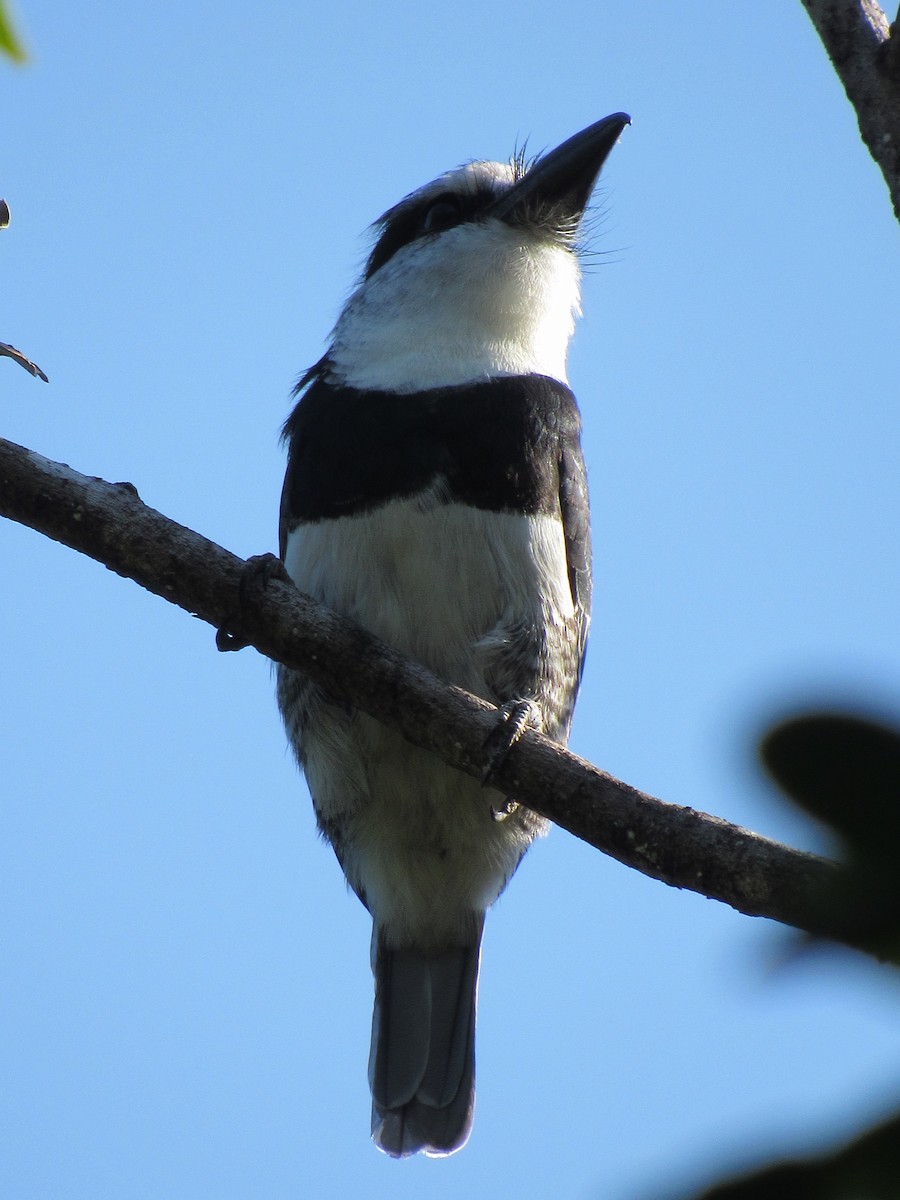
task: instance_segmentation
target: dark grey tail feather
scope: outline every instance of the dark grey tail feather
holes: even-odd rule
[[[469,1136],[474,1112],[474,1048],[476,993],[480,953],[481,923],[472,943],[433,951],[386,947],[376,932],[373,936],[373,967],[375,975],[375,1001],[369,1071],[373,1100],[372,1132],[376,1144],[388,1154],[399,1158],[420,1151],[443,1156],[460,1148]]]

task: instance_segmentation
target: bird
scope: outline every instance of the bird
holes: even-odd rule
[[[513,739],[528,724],[560,743],[567,742],[586,652],[591,596],[590,522],[579,409],[566,377],[566,353],[580,307],[579,228],[602,166],[630,118],[615,112],[529,162],[521,151],[506,162],[472,160],[413,191],[378,219],[362,276],[337,318],[326,354],[298,381],[295,405],[283,428],[288,459],[280,515],[280,559],[296,586],[444,679],[496,705]],[[350,886],[373,917],[371,958],[375,989],[369,1068],[373,1140],[391,1157],[452,1155],[469,1137],[474,1111],[476,997],[485,912],[501,893],[533,840],[547,832],[549,822],[508,796],[444,764],[293,669],[277,667],[277,700],[291,745],[309,786],[319,830],[333,848]]]

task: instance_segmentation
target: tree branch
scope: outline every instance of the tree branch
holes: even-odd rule
[[[326,686],[333,696],[365,711],[458,769],[481,779],[486,763],[484,744],[496,721],[496,708],[458,688],[451,687],[359,628],[277,578],[260,587],[242,587],[248,564],[221,547],[143,504],[133,485],[91,478],[0,438],[0,513],[83,553],[220,629],[236,627],[262,653],[301,671]],[[495,786],[617,860],[663,882],[725,902],[745,914],[763,916],[843,941],[841,931],[828,927],[817,902],[818,890],[840,870],[834,863],[766,839],[710,815],[663,802],[617,780],[540,735],[528,731],[494,774]]]
[[[876,0],[803,0],[804,5],[821,39],[851,103],[856,111],[861,137],[881,170],[889,189],[895,215],[900,222],[900,32],[896,20],[892,26]]]

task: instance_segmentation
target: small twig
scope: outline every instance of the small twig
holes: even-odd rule
[[[33,376],[40,377],[43,381],[48,382],[48,378],[44,372],[21,352],[11,345],[0,341],[0,355],[9,357],[15,361]],[[10,218],[10,212],[8,204],[4,199],[0,198],[0,229],[6,228],[9,224]]]
[[[11,358],[21,366],[33,376],[38,377],[48,383],[48,377],[39,366],[27,358],[23,353],[7,343],[0,342],[0,356],[5,356]]]
[[[240,636],[264,654],[301,671],[326,686],[331,695],[366,712],[460,770],[480,779],[486,767],[485,743],[497,720],[497,708],[457,688],[450,686],[277,577],[268,586],[241,590],[247,563],[143,504],[132,486],[92,479],[0,438],[0,512],[90,556],[222,630],[240,613]],[[492,785],[623,863],[664,882],[723,901],[745,914],[764,916],[842,941],[841,931],[828,926],[817,903],[817,891],[840,870],[834,863],[771,841],[699,811],[663,802],[619,781],[533,731],[527,729],[493,774]]]
[[[804,5],[821,39],[851,103],[856,111],[861,137],[882,172],[889,189],[895,214],[900,221],[900,56],[897,39],[892,37],[898,25],[890,26],[884,12],[875,0],[803,0]]]

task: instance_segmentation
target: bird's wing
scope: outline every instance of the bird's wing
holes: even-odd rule
[[[592,594],[592,567],[590,517],[587,475],[578,434],[573,437],[563,433],[560,438],[559,455],[559,499],[565,539],[569,579],[575,611],[575,620],[578,655],[578,677],[579,683],[583,671],[590,621]]]

